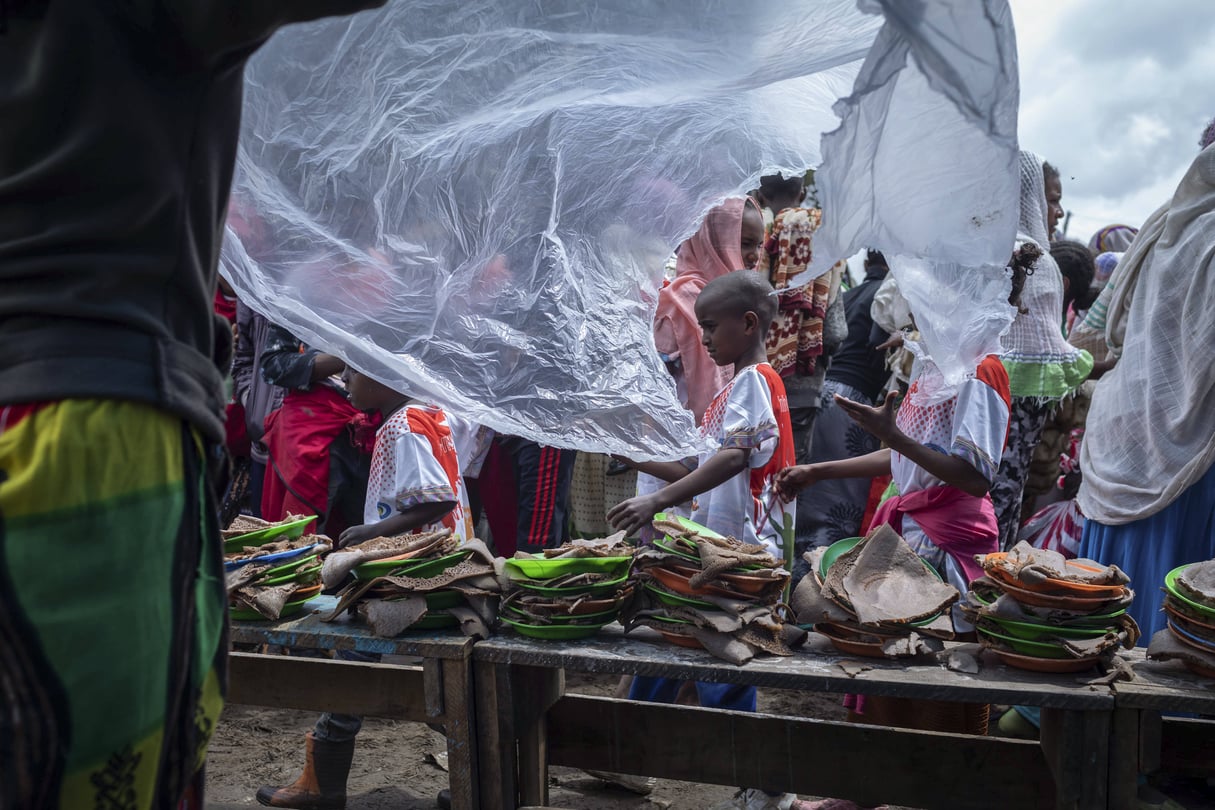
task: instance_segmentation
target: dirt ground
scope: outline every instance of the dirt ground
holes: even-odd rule
[[[208,810],[228,810],[259,806],[253,796],[258,786],[292,782],[302,765],[303,735],[316,720],[312,713],[229,705],[225,711],[211,745],[208,766]],[[435,807],[434,797],[447,783],[447,773],[437,764],[445,750],[444,738],[422,724],[369,719],[359,737],[349,785],[348,810],[418,810]],[[658,810],[705,810],[732,797],[735,788],[660,780],[652,795],[643,798],[602,783],[570,768],[551,768],[550,804],[554,807],[582,810]],[[763,688],[758,699],[760,712],[841,720],[844,715],[840,696]],[[616,679],[569,676],[568,692],[596,695],[610,695]]]

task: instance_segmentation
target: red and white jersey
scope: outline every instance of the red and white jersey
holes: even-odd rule
[[[694,500],[691,519],[717,532],[748,543],[764,545],[778,560],[783,558],[782,532],[786,516],[794,517],[795,502],[782,503],[775,492],[775,480],[780,471],[796,463],[786,391],[778,373],[766,362],[744,369],[714,397],[702,420],[701,436],[709,440],[709,447],[698,459],[702,465],[719,450],[733,448],[749,450],[748,469]],[[766,513],[767,520],[759,526]]]
[[[364,523],[373,524],[420,504],[454,500],[456,507],[438,522],[418,529],[415,534],[448,528],[461,543],[473,537],[473,529],[453,433],[443,410],[436,406],[410,403],[390,416],[377,431],[365,503]]]

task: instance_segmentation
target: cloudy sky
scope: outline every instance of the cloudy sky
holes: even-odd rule
[[[1068,236],[1086,241],[1101,226],[1119,222],[1137,226],[1170,196],[1198,150],[1197,142],[1204,125],[1215,113],[1215,46],[1215,14],[1210,0],[1032,0],[1010,0],[1018,37],[1021,78],[1020,140],[1023,148],[1038,152],[1060,168],[1064,182],[1064,208],[1072,213]]]

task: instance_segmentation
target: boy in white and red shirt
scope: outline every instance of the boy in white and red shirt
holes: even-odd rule
[[[364,525],[348,528],[339,538],[339,545],[344,547],[376,537],[449,529],[461,544],[471,538],[473,531],[453,430],[444,411],[438,406],[416,402],[359,372],[348,372],[348,388],[352,405],[361,410],[379,410],[385,419],[377,431],[364,508]]]

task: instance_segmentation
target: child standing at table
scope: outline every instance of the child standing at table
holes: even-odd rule
[[[452,429],[443,410],[437,406],[419,403],[364,374],[348,369],[344,376],[352,404],[359,410],[379,410],[384,420],[377,432],[364,508],[364,524],[345,529],[336,544],[344,548],[376,537],[449,530],[461,544],[472,537],[471,520]],[[305,810],[324,810],[345,807],[346,783],[352,763],[356,735],[362,727],[362,717],[325,712],[307,735],[305,772],[292,784],[284,787],[260,787],[256,796],[261,805]]]
[[[718,366],[733,366],[734,378],[711,400],[699,430],[710,445],[692,469],[681,462],[649,462],[636,467],[669,483],[657,491],[625,501],[608,514],[610,524],[633,535],[666,508],[693,500],[691,519],[718,533],[764,547],[780,560],[783,556],[782,531],[795,506],[779,500],[774,486],[778,473],[795,463],[792,431],[785,389],[778,373],[768,364],[765,340],[779,303],[771,285],[757,272],[730,272],[708,283],[695,301],[695,312],[708,354]],[[755,712],[757,691],[751,686],[695,682],[701,706]],[[641,676],[635,678],[629,698],[673,704],[685,682]],[[793,796],[770,796],[748,789],[738,796],[745,807],[789,808]]]

